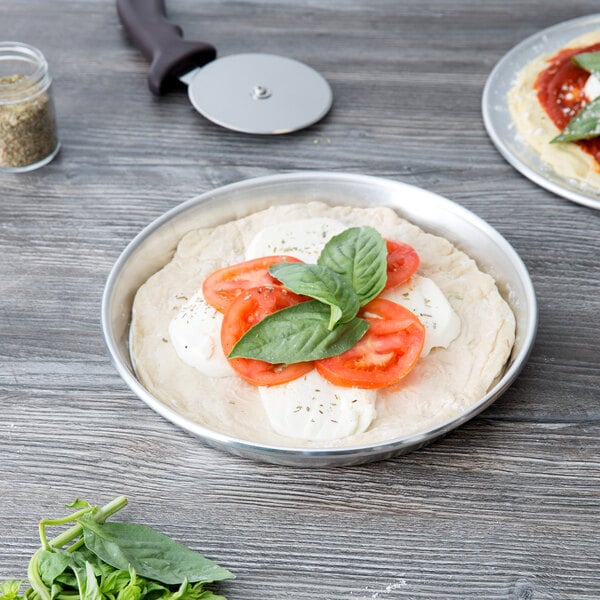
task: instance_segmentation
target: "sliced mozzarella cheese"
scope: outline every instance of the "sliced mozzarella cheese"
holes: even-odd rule
[[[427,356],[433,347],[447,347],[460,334],[460,320],[443,293],[431,279],[414,274],[408,282],[391,290],[384,292],[381,296],[405,307],[418,316],[426,330],[425,341],[421,357]]]
[[[169,325],[169,336],[172,344],[180,359],[187,364],[197,369],[204,374],[215,377],[223,377],[235,374],[221,349],[220,334],[223,316],[205,301],[200,290],[182,306],[179,312],[171,321]]]
[[[246,250],[246,260],[278,254],[289,255],[308,263],[315,263],[323,247],[329,239],[345,230],[346,226],[335,219],[325,218],[311,218],[286,223],[282,223],[264,228],[251,241]]]
[[[588,78],[584,87],[584,93],[589,101],[591,101],[600,96],[600,80],[596,75],[592,74]]]
[[[344,388],[332,385],[314,370],[303,376],[286,384],[259,388],[262,403],[272,427],[277,433],[292,438],[316,441],[323,441],[339,439],[355,434],[363,432],[368,428],[376,413],[375,409],[376,391],[353,388]]]

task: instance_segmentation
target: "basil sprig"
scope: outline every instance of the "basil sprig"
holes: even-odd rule
[[[63,518],[41,520],[39,529],[42,546],[32,555],[27,574],[30,587],[21,595],[22,581],[6,581],[0,584],[0,598],[7,600],[54,600],[64,598],[76,600],[171,600],[227,600],[224,596],[218,595],[207,589],[205,584],[232,578],[233,574],[208,559],[161,533],[146,526],[127,523],[105,523],[106,518],[123,508],[127,503],[126,497],[119,497],[101,508],[80,500],[66,506],[77,511]],[[54,539],[48,540],[45,531],[46,527],[70,524],[74,524]]]
[[[600,96],[583,107],[576,116],[572,118],[560,134],[551,140],[551,143],[571,142],[594,138],[600,136]],[[575,55],[572,59],[573,63],[594,75],[600,77],[600,52],[588,52]]]
[[[378,232],[370,227],[353,227],[330,239],[322,250],[316,265],[304,263],[283,263],[271,266],[269,272],[293,292],[314,298],[271,314],[248,330],[233,347],[227,358],[248,358],[261,360],[274,364],[290,364],[322,359],[340,354],[354,346],[366,332],[369,326],[368,322],[357,317],[358,310],[381,292],[387,282],[387,252],[386,243]]]

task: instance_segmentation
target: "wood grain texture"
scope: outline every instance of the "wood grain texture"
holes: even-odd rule
[[[243,136],[217,127],[195,114],[183,92],[156,99],[146,91],[146,65],[124,36],[111,0],[3,0],[0,10],[0,38],[29,42],[44,51],[53,72],[62,151],[57,159],[41,171],[20,175],[0,174],[0,410],[0,579],[22,577],[36,544],[38,518],[61,514],[61,504],[78,496],[102,503],[121,493],[131,498],[126,517],[157,527],[227,566],[239,577],[221,588],[233,600],[298,599],[594,599],[600,598],[600,372],[598,348],[600,214],[537,188],[505,163],[486,136],[480,114],[481,91],[491,68],[512,46],[545,26],[598,11],[595,1],[518,0],[356,0],[168,1],[170,17],[184,28],[187,37],[215,43],[221,55],[255,51],[283,54],[311,64],[331,82],[336,103],[329,116],[312,128],[284,137]],[[540,330],[529,362],[511,389],[485,413],[431,446],[405,457],[351,468],[302,470],[255,463],[213,450],[155,414],[131,394],[110,363],[102,341],[99,310],[103,286],[114,261],[133,236],[160,214],[198,193],[252,176],[310,169],[363,173],[396,179],[435,191],[471,209],[499,230],[522,256],[534,281],[540,305]]]

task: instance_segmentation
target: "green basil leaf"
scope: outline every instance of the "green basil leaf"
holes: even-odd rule
[[[139,582],[135,569],[130,565],[129,570],[129,575],[130,579],[128,583],[118,591],[116,600],[139,600],[142,595],[142,589]]]
[[[354,346],[366,332],[369,326],[368,322],[356,317],[346,323],[340,323],[330,331],[329,326],[330,311],[328,306],[316,300],[312,300],[294,305],[271,314],[248,330],[238,341],[229,354],[229,358],[243,357],[261,360],[274,364],[288,364],[316,360],[340,354]]]
[[[550,143],[565,142],[569,142],[593,138],[600,135],[600,97],[598,97],[583,108],[567,125],[563,130],[561,134],[554,138]]]
[[[87,501],[76,498],[74,501],[68,504],[64,505],[68,508],[82,509],[85,508],[92,506]]]
[[[131,576],[128,570],[117,569],[113,569],[112,572],[108,573],[101,579],[100,586],[100,590],[103,595],[112,595],[116,596],[120,590],[126,587],[131,582]]]
[[[198,596],[198,600],[227,600],[227,598],[221,595],[216,594],[209,590],[205,590]]]
[[[591,73],[600,73],[600,52],[586,52],[574,56],[572,60],[576,65]]]
[[[83,519],[78,522],[84,527],[84,545],[102,560],[115,568],[126,570],[131,566],[140,575],[167,584],[181,584],[184,580],[209,582],[218,581],[234,577],[230,572],[184,545],[147,526],[127,523],[98,523],[90,519]]]
[[[85,570],[79,568],[74,571],[77,579],[80,600],[103,600],[93,568],[91,564],[88,561],[85,566]]]
[[[21,598],[19,592],[24,580],[7,580],[0,583],[0,600],[20,600]]]
[[[279,280],[288,288],[298,294],[309,296],[331,307],[330,321],[328,328],[332,330],[338,321],[347,322],[356,316],[360,305],[359,299],[349,281],[327,267],[315,264],[297,263],[281,263],[270,266],[269,270],[270,274]]]
[[[204,584],[191,584],[187,582],[182,583],[179,589],[175,592],[169,595],[168,600],[228,600],[223,596],[214,594],[213,592],[203,589]]]
[[[56,578],[54,585],[58,584],[64,588],[70,587],[75,588],[77,585],[76,579],[72,571],[66,571]]]
[[[63,553],[44,550],[38,554],[38,571],[41,578],[45,585],[50,587],[63,572],[72,564],[72,560],[71,556]]]
[[[387,254],[386,243],[378,232],[370,227],[353,227],[330,239],[323,249],[317,262],[344,277],[350,282],[359,299],[361,307],[378,295],[384,289],[387,278]]]

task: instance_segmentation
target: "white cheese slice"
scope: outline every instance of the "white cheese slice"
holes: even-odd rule
[[[414,274],[407,283],[387,291],[381,296],[405,307],[417,316],[426,329],[426,335],[421,357],[427,356],[434,347],[447,347],[460,334],[460,319],[453,309],[443,293],[431,279]]]
[[[336,440],[366,431],[375,416],[376,390],[337,387],[326,380],[314,369],[302,377],[282,385],[258,387],[261,399],[271,425],[277,433],[291,438],[316,441]]]
[[[600,80],[596,75],[592,74],[588,78],[584,87],[584,93],[587,98],[590,102],[599,96],[600,96]]]
[[[344,231],[347,227],[335,219],[325,218],[309,218],[286,223],[282,223],[264,228],[252,239],[246,250],[246,260],[278,254],[292,256],[308,263],[316,263],[322,249],[330,238]]]
[[[169,338],[177,354],[183,362],[205,374],[214,377],[222,377],[235,375],[223,352],[220,339],[220,334],[223,315],[217,311],[205,301],[200,289],[182,307],[178,313],[169,323]]]

